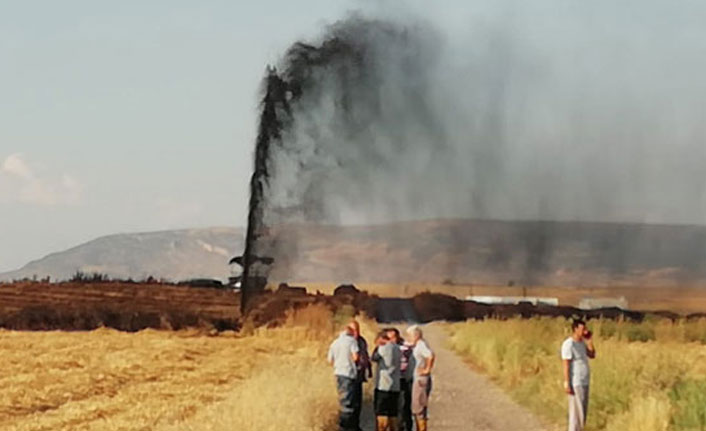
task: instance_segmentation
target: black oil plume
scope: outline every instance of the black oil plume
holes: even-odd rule
[[[616,223],[701,224],[706,220],[706,146],[702,145],[706,130],[700,118],[706,94],[705,32],[700,17],[706,18],[706,7],[664,1],[576,3],[548,2],[546,6],[525,2],[473,0],[468,24],[455,33],[439,22],[415,19],[397,11],[386,18],[353,15],[327,28],[320,40],[293,43],[277,67],[268,69],[264,82],[248,221],[243,280],[245,295],[260,290],[271,270],[289,277],[297,272],[282,257],[302,254],[295,229],[281,235],[284,224],[367,225],[398,221],[448,218],[525,221],[512,235],[497,231],[496,240],[479,247],[485,267],[498,272],[523,267],[517,283],[541,283],[544,273],[571,268],[555,268],[557,242],[575,237],[552,221]],[[588,257],[616,274],[631,271],[631,258],[655,248],[643,239],[640,227],[619,236],[587,242]],[[452,234],[437,238],[451,254],[467,249],[468,238]],[[470,263],[440,259],[449,275]],[[345,272],[364,275],[365,267]],[[703,256],[701,246],[692,255]],[[659,22],[661,32],[651,30]]]
[[[352,17],[331,27],[323,41],[317,45],[297,42],[288,50],[279,68],[268,68],[265,80],[251,189],[246,245],[243,257],[243,303],[247,304],[254,293],[263,289],[276,253],[277,237],[272,231],[273,227],[292,222],[338,222],[338,209],[333,207],[340,198],[349,203],[359,200],[363,204],[371,197],[378,195],[372,189],[385,187],[385,183],[367,177],[365,169],[400,169],[389,161],[396,152],[403,152],[411,129],[401,122],[415,123],[419,139],[437,141],[440,147],[444,141],[443,131],[435,121],[435,112],[428,104],[424,91],[431,83],[423,62],[433,60],[421,44],[434,40],[425,28],[406,28],[387,22]],[[407,84],[408,99],[414,106],[396,106],[391,113],[383,100],[391,74],[390,65],[402,85]],[[397,115],[400,109],[408,109],[409,113],[401,117]],[[378,145],[381,137],[387,138],[385,145]]]

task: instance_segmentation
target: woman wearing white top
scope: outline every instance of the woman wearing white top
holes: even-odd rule
[[[414,415],[417,426],[417,431],[427,431],[427,415],[428,401],[432,386],[431,373],[434,365],[435,355],[423,338],[422,330],[415,325],[408,328],[407,332],[410,341],[414,346],[411,360],[412,359],[414,363],[412,395],[412,412]]]

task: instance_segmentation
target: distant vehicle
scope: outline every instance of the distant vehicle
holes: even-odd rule
[[[242,256],[236,256],[229,261],[230,275],[228,279],[227,287],[234,291],[240,291],[242,285],[243,265],[242,260]]]
[[[227,287],[234,290],[240,290],[241,286],[241,281],[242,277],[240,276],[230,276],[228,280]]]
[[[263,290],[267,285],[267,279],[268,267],[273,264],[275,258],[264,256],[260,256],[250,255],[251,259],[249,269],[248,286],[255,290]],[[228,287],[234,290],[240,290],[242,286],[244,271],[244,256],[237,256],[230,259],[229,264],[231,275],[229,278]]]

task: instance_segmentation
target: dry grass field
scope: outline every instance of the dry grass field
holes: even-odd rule
[[[617,298],[623,296],[627,299],[630,309],[647,311],[664,310],[687,314],[701,312],[706,312],[706,287],[626,287],[622,286],[589,288],[583,287],[549,287],[535,286],[525,287],[461,285],[452,285],[425,283],[406,283],[396,284],[374,283],[356,283],[357,288],[382,297],[411,297],[417,294],[427,291],[446,294],[462,299],[470,295],[528,296],[553,297],[558,298],[560,304],[576,306],[582,298]],[[299,282],[293,284],[306,286],[310,293],[322,292],[328,294],[332,293],[337,284],[333,283],[318,283]]]
[[[606,320],[591,320],[589,326],[595,334],[597,358],[591,362],[592,374],[587,431],[700,431],[706,429],[706,320],[672,322],[665,319],[652,319],[641,323]],[[562,386],[562,371],[559,353],[561,343],[568,335],[569,322],[561,318],[522,319],[473,321],[449,325],[451,347],[475,367],[486,373],[509,392],[514,399],[551,423],[566,426],[566,398]]]
[[[337,401],[330,369],[324,362],[325,352],[338,326],[348,317],[344,314],[334,315],[328,308],[318,305],[289,313],[286,324],[282,328],[256,330],[247,336],[226,331],[214,336],[196,330],[162,331],[148,329],[133,334],[103,328],[88,332],[28,332],[0,330],[0,353],[4,365],[0,371],[0,381],[4,390],[0,394],[0,429],[22,431],[126,430],[190,430],[209,431],[239,429],[244,430],[324,430],[335,418]],[[370,332],[373,324],[365,323],[364,328]]]

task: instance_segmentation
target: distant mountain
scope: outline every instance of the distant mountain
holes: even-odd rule
[[[18,270],[0,274],[0,280],[10,280],[36,276],[40,278],[49,276],[54,280],[68,279],[77,272],[106,274],[112,278],[125,278],[141,279],[151,276],[175,281],[193,278],[209,278],[226,279],[229,274],[228,262],[233,256],[242,253],[244,241],[244,229],[217,227],[212,228],[176,230],[142,233],[119,234],[101,237],[65,251],[55,253],[29,263]]]
[[[574,286],[669,286],[706,285],[706,227],[700,226],[533,221],[521,222],[481,220],[426,220],[364,226],[328,226],[305,224],[281,226],[271,229],[277,237],[271,281],[421,283]],[[77,271],[108,274],[112,277],[141,279],[150,275],[175,280],[202,277],[225,279],[229,275],[228,260],[243,251],[244,230],[232,228],[209,228],[107,236],[30,263],[19,270],[0,275],[0,280],[49,275],[54,279],[66,279]]]
[[[277,229],[277,249],[272,253],[276,263],[272,280],[351,282],[412,282],[458,284],[572,286],[666,286],[706,285],[706,226],[569,222],[470,220],[459,219],[402,222],[375,226],[351,226],[345,227],[310,225],[283,226]]]

